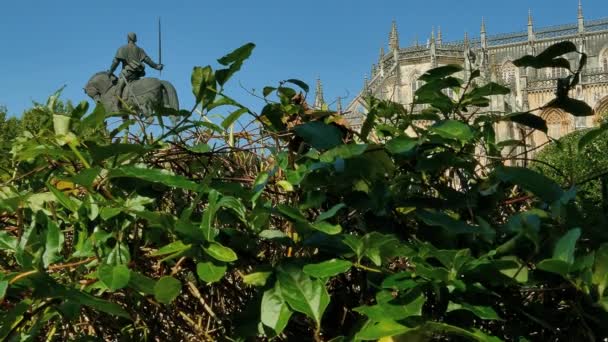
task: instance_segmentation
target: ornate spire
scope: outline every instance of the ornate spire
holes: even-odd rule
[[[341,97],[338,97],[337,100],[336,108],[336,112],[339,114],[341,114],[343,110],[342,107]]]
[[[486,49],[487,47],[487,43],[486,28],[485,21],[484,17],[482,17],[481,30],[481,37],[480,35],[481,41],[481,45],[482,49]]]
[[[583,33],[585,31],[584,24],[584,18],[583,13],[582,0],[579,0],[578,9],[578,29],[579,33]]]
[[[464,36],[464,46],[466,50],[469,46],[469,38],[468,33],[469,32],[465,31]]]
[[[430,41],[430,45],[431,63],[432,67],[436,67],[437,66],[436,51],[435,34],[434,31],[434,26],[432,29]]]
[[[535,38],[533,24],[533,20],[532,13],[531,9],[529,9],[528,18],[528,39],[529,41],[533,41]]]
[[[442,45],[442,35],[441,28],[439,25],[438,27],[437,40],[437,44],[440,45]]]
[[[316,92],[314,104],[314,108],[317,109],[321,109],[325,103],[323,92],[322,83],[320,77],[318,77],[316,83]]]
[[[396,21],[394,19],[392,22],[392,26],[391,31],[389,37],[389,47],[391,51],[398,50],[399,48],[399,39]]]
[[[384,47],[382,47],[380,48],[379,57],[379,61],[383,61],[382,60],[385,54],[384,49]]]
[[[365,74],[364,79],[364,92],[367,93],[370,91],[369,86],[369,81],[368,76],[369,75]]]

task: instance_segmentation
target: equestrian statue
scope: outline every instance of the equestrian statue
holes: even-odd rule
[[[179,103],[176,90],[171,83],[155,78],[145,78],[145,64],[159,71],[163,69],[164,65],[153,61],[141,47],[137,46],[137,37],[135,33],[128,33],[127,38],[128,43],[118,49],[109,70],[96,73],[89,80],[84,89],[86,94],[95,101],[104,105],[105,109],[112,112],[120,111],[125,105],[135,108],[137,112],[144,114],[151,114],[156,108],[163,107],[179,110]],[[113,74],[120,64],[122,69],[118,77]]]

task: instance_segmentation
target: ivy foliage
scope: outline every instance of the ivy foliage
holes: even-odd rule
[[[250,340],[255,339],[335,341],[397,340],[428,341],[441,339],[481,341],[520,340],[590,340],[607,335],[608,240],[597,238],[596,227],[575,203],[577,187],[565,187],[539,171],[504,164],[503,145],[495,139],[495,125],[504,120],[546,132],[546,123],[529,112],[483,114],[492,97],[509,93],[501,84],[482,82],[477,71],[465,76],[461,67],[449,65],[428,71],[421,79],[426,83],[417,90],[415,104],[428,104],[422,114],[383,99],[367,98],[369,114],[361,132],[351,131],[338,113],[308,109],[304,98],[309,86],[294,79],[263,89],[264,107],[259,113],[240,105],[223,92],[223,85],[240,69],[255,47],[248,44],[219,59],[220,70],[209,66],[193,68],[192,91],[198,105],[191,111],[160,108],[150,117],[131,112],[107,113],[100,105],[90,111],[85,101],[65,115],[55,112],[51,100],[46,108],[54,123],[34,136],[26,132],[12,141],[11,164],[15,171],[0,189],[0,339],[16,340],[51,339],[77,340],[130,339]],[[570,44],[563,44],[517,62],[529,67],[565,66],[561,55],[575,51]],[[578,115],[589,115],[586,105],[567,98],[567,92],[548,104]],[[220,125],[210,120],[222,110],[226,114]],[[455,100],[443,93],[448,87],[460,95]],[[118,116],[126,122],[105,126]],[[570,80],[559,85],[566,88],[576,85]]]

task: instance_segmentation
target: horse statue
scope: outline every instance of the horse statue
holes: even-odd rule
[[[87,83],[84,89],[85,93],[95,101],[102,104],[107,111],[114,112],[119,111],[123,106],[121,101],[134,108],[139,112],[143,114],[149,114],[159,107],[171,108],[179,111],[179,103],[176,90],[171,83],[155,78],[142,78],[128,83],[124,89],[121,97],[117,92],[117,77],[109,72],[105,71],[94,74]]]

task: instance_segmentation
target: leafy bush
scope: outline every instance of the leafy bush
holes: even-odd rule
[[[608,180],[606,173],[608,169],[608,157],[605,153],[608,149],[608,135],[603,128],[599,128],[576,131],[565,136],[545,148],[535,156],[536,162],[531,163],[532,168],[554,180],[564,187],[577,187],[577,201],[582,207],[582,212],[586,217],[585,221],[590,224],[596,222],[598,234],[606,234],[605,228],[608,224],[607,214],[608,210],[608,200],[603,193],[603,187],[608,186]],[[593,136],[592,140],[585,142],[585,137]]]
[[[53,128],[42,130],[34,140],[27,132],[13,141],[12,160],[16,172],[0,189],[0,296],[1,300],[0,338],[11,340],[53,339],[72,340],[116,339],[135,340],[241,340],[260,339],[328,341],[396,339],[411,340],[592,340],[606,335],[608,245],[605,240],[589,239],[590,226],[574,202],[575,189],[564,189],[545,175],[526,168],[504,166],[500,150],[505,146],[495,139],[494,124],[506,120],[546,131],[546,122],[530,113],[482,113],[492,97],[509,91],[496,83],[478,85],[480,73],[476,70],[465,80],[456,77],[463,69],[450,65],[428,71],[421,79],[426,83],[416,92],[416,104],[429,104],[424,113],[415,113],[399,104],[369,98],[370,112],[361,132],[352,132],[337,113],[309,109],[304,101],[309,86],[295,79],[262,90],[266,103],[260,114],[239,104],[223,93],[223,86],[252,52],[254,44],[248,44],[218,60],[220,68],[194,67],[191,86],[198,105],[191,111],[157,110],[152,121],[135,113],[107,113],[99,105],[89,114],[86,103],[78,104],[69,115],[56,114],[51,100],[46,109],[52,116]],[[517,63],[531,67],[563,66],[561,55],[577,50],[572,43],[561,43],[534,57],[528,56]],[[567,90],[546,106],[562,107],[576,115],[589,115],[589,106],[567,97]],[[230,112],[219,126],[208,119],[221,108]],[[461,94],[455,102],[441,91],[450,87]],[[115,127],[105,122],[127,115],[129,120]]]

